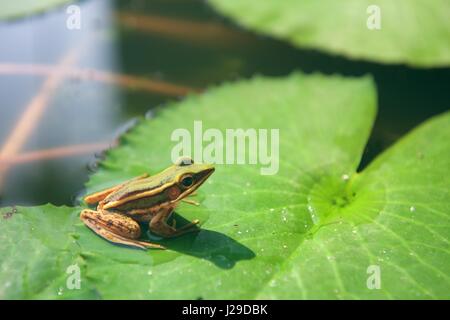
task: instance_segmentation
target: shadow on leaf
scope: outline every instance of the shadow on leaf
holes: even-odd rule
[[[210,261],[218,267],[225,269],[232,269],[236,263],[241,260],[248,260],[254,258],[256,255],[251,249],[222,233],[204,229],[199,229],[199,231],[195,232],[171,239],[166,239],[159,241],[168,249],[181,253]],[[178,226],[179,224],[181,226],[189,222],[187,220],[175,214]]]

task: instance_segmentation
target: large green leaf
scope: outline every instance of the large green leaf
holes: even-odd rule
[[[404,63],[410,65],[422,67],[450,65],[450,8],[450,2],[446,0],[381,0],[377,1],[365,0],[348,0],[344,1],[326,0],[292,0],[288,1],[270,0],[265,1],[251,0],[208,0],[211,4],[221,12],[233,18],[246,27],[287,40],[300,47],[317,49],[358,59],[363,59],[387,63]],[[373,12],[371,8],[367,12],[369,5],[377,5],[381,13],[381,29],[368,30],[367,25],[367,20],[372,21],[371,17]]]
[[[50,8],[66,3],[70,2],[72,0],[22,0],[18,1],[4,0],[0,2],[0,19],[10,19],[24,16],[29,15],[35,13],[42,12]]]
[[[0,299],[10,299],[53,298],[59,296],[69,298],[92,298],[96,297],[95,291],[89,287],[88,283],[83,282],[81,290],[66,290],[67,268],[73,264],[84,266],[82,257],[80,255],[80,248],[76,241],[77,236],[73,231],[74,222],[78,220],[79,211],[71,208],[46,205],[41,207],[13,208],[1,208],[0,223]]]
[[[382,155],[360,174],[355,173],[375,117],[376,93],[371,78],[347,78],[332,76],[294,74],[286,79],[259,78],[224,85],[165,108],[153,119],[144,121],[123,137],[120,147],[110,151],[88,184],[88,191],[96,191],[147,171],[157,172],[170,164],[171,150],[175,143],[169,140],[175,128],[192,129],[194,120],[203,120],[203,129],[263,128],[280,130],[280,168],[276,175],[260,175],[260,165],[216,165],[216,172],[199,191],[200,207],[181,204],[176,213],[188,220],[199,218],[203,223],[201,232],[162,242],[170,249],[143,251],[115,246],[95,235],[78,220],[79,209],[49,207],[17,208],[18,213],[6,214],[11,208],[3,209],[0,225],[0,252],[1,260],[0,297],[60,298],[83,297],[124,298],[234,298],[447,298],[450,291],[449,210],[450,112],[430,121],[414,131]],[[82,290],[74,292],[65,288],[66,268],[75,263],[81,267]],[[381,289],[369,289],[367,283],[369,266],[379,267],[381,272]]]

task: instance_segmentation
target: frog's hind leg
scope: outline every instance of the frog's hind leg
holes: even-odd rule
[[[152,248],[164,249],[162,245],[136,240],[140,237],[141,231],[138,223],[130,218],[119,214],[111,213],[104,213],[87,209],[82,211],[80,217],[84,224],[97,234],[107,240],[114,243],[119,244],[126,245],[143,249]]]
[[[84,198],[85,203],[89,205],[92,205],[97,203],[105,199],[108,195],[126,185],[134,181],[146,178],[150,175],[146,173],[142,175],[115,186],[95,193],[88,195]]]

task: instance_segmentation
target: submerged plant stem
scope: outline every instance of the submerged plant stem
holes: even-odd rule
[[[36,96],[35,95],[26,107],[24,112],[18,120],[10,134],[6,139],[4,144],[0,150],[0,158],[7,158],[12,157],[19,153],[28,138],[38,124],[50,100],[65,77],[65,69],[75,64],[78,59],[80,52],[80,46],[71,50],[65,54],[58,64],[58,66],[48,76],[42,85]],[[0,188],[2,187],[7,173],[11,165],[7,163],[2,163],[0,166]]]
[[[10,164],[19,164],[26,163],[43,160],[54,159],[65,157],[81,155],[103,150],[108,148],[112,144],[105,142],[98,142],[100,143],[83,144],[68,146],[45,149],[23,153],[8,158],[6,157],[0,157],[0,165]]]
[[[193,42],[209,46],[222,46],[226,45],[233,46],[238,45],[251,44],[253,38],[236,31],[225,25],[214,22],[207,21],[203,22],[185,20],[153,15],[145,15],[123,11],[117,14],[118,21],[125,27],[147,33],[169,37],[182,41],[188,41],[191,45]]]
[[[118,74],[93,69],[73,68],[66,68],[62,71],[66,77],[82,80],[88,80],[117,85],[125,88],[145,91],[147,92],[170,96],[182,96],[187,94],[190,92],[197,92],[201,90],[195,88],[174,84],[168,82],[130,75]],[[58,66],[39,64],[30,64],[0,63],[0,74],[23,75],[35,75],[48,76],[54,73]]]

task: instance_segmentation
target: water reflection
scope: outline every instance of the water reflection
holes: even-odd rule
[[[249,77],[258,74],[273,76],[285,75],[297,70],[350,75],[373,74],[377,85],[379,101],[378,118],[362,161],[363,167],[377,154],[398,139],[401,135],[429,117],[448,110],[448,97],[449,69],[416,70],[400,66],[389,66],[351,60],[322,52],[298,49],[284,42],[243,30],[214,12],[205,1],[127,1],[88,0],[76,2],[81,8],[81,30],[66,29],[66,5],[33,17],[0,24],[0,151],[0,171],[8,172],[0,183],[0,206],[11,204],[35,204],[48,202],[71,205],[73,196],[79,193],[88,177],[87,164],[95,161],[95,150],[113,143],[118,129],[132,118],[145,115],[148,110],[192,91],[228,80]],[[81,51],[59,81],[49,81],[54,90],[43,89],[43,85],[65,59],[77,50]],[[11,140],[11,133],[34,99],[38,100],[37,105],[46,106],[29,116],[33,119]]]
[[[111,140],[113,132],[122,121],[121,104],[121,94],[115,87],[101,82],[83,81],[68,77],[68,69],[82,67],[108,70],[113,71],[117,70],[116,43],[112,40],[111,33],[113,29],[112,9],[110,1],[84,1],[79,4],[81,11],[81,29],[67,29],[66,22],[69,16],[63,7],[35,17],[1,24],[0,29],[0,97],[1,103],[0,148],[0,182],[2,205],[13,203],[22,203],[29,204],[50,201],[57,203],[67,203],[67,192],[75,193],[86,177],[85,163],[91,158],[96,149],[104,148]],[[68,150],[68,146],[76,147]],[[59,160],[58,153],[63,157]],[[56,160],[46,160],[52,157]]]

